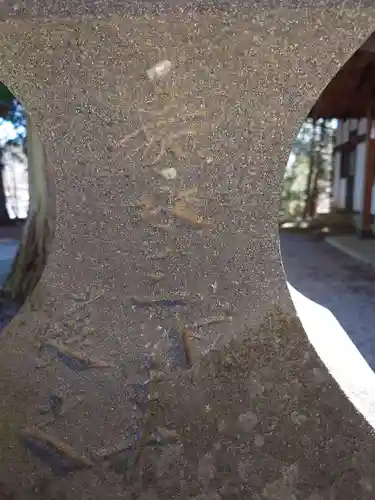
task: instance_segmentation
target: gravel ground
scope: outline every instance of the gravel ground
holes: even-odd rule
[[[280,237],[283,261],[289,283],[303,295],[331,311],[373,370],[375,370],[375,268],[356,261],[322,241],[317,241],[307,234],[294,234],[282,230]],[[340,346],[336,346],[339,354]]]

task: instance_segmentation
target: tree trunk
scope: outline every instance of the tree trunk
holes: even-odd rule
[[[306,186],[305,195],[305,203],[302,217],[304,221],[307,217],[310,211],[311,195],[311,188],[313,176],[315,168],[316,158],[316,153],[315,149],[316,141],[316,136],[317,120],[314,118],[312,126],[312,134],[310,146],[309,161],[309,169]]]
[[[319,194],[319,182],[323,176],[324,172],[324,161],[323,157],[324,151],[326,144],[326,124],[324,120],[320,126],[319,137],[319,147],[316,153],[316,160],[314,180],[311,191],[310,197],[310,201],[307,214],[311,218],[315,216],[317,211],[317,206]]]
[[[3,293],[13,300],[23,303],[37,285],[46,262],[48,246],[53,231],[50,215],[48,209],[48,184],[46,175],[44,150],[33,125],[27,115],[27,141],[30,200],[28,217],[23,232],[19,250],[14,262],[11,273],[4,286]]]

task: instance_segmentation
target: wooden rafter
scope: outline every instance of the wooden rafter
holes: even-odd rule
[[[366,117],[372,102],[375,102],[375,53],[361,50],[355,53],[343,66],[323,91],[310,112],[309,116],[313,118],[334,118],[341,119]]]

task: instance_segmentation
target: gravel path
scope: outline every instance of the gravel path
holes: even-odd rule
[[[280,236],[283,261],[289,283],[303,295],[331,311],[373,370],[375,370],[375,269],[371,267],[356,261],[330,246],[323,241],[317,241],[305,234],[294,234],[282,231]],[[339,354],[340,346],[336,346]]]

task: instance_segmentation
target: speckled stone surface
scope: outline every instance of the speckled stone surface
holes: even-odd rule
[[[205,10],[203,4],[182,8],[182,2],[170,4],[164,13],[155,14],[149,5],[78,2],[4,2],[1,7],[0,51],[1,77],[24,103],[40,133],[56,185],[57,225],[53,249],[34,306],[28,305],[11,324],[1,343],[0,493],[22,499],[163,499],[346,500],[374,498],[375,439],[372,430],[349,402],[318,359],[296,317],[287,289],[279,252],[277,217],[280,181],[294,134],[308,109],[344,61],[369,35],[375,19],[374,9],[307,8],[281,8],[268,12],[253,4],[229,9],[222,3]],[[164,58],[172,61],[172,70],[161,81],[149,82],[145,71]],[[175,179],[165,179],[165,168],[177,170]]]

